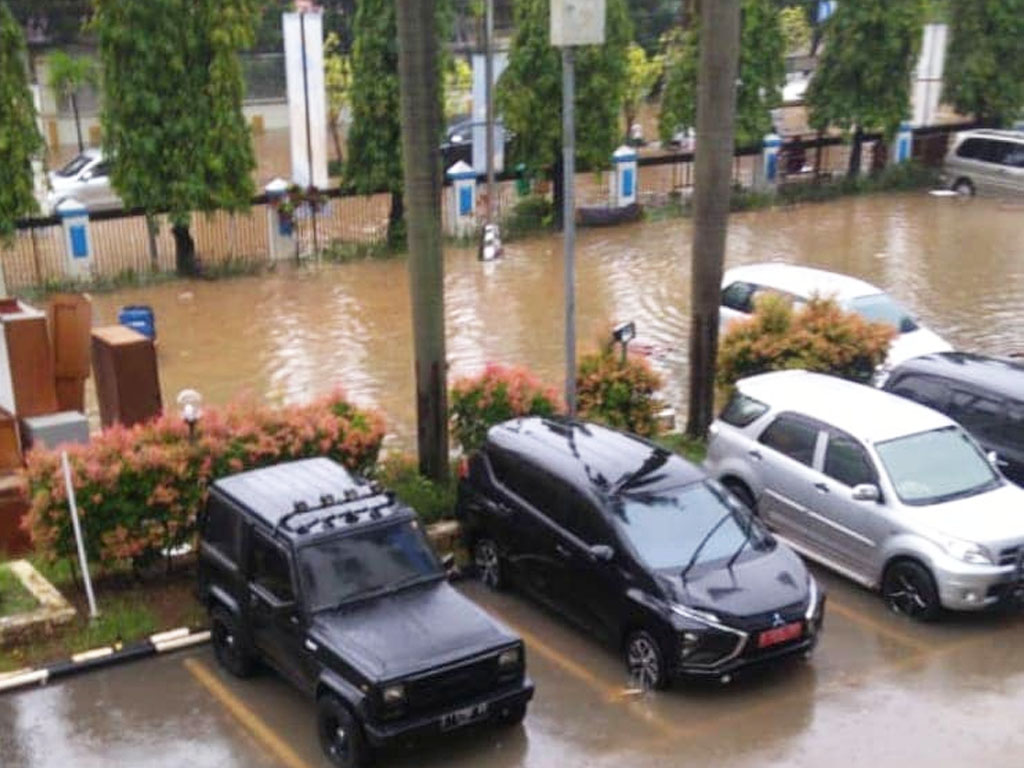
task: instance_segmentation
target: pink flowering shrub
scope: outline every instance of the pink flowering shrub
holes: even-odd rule
[[[151,422],[129,428],[115,426],[94,437],[88,445],[67,446],[79,513],[89,558],[104,566],[146,567],[159,560],[168,549],[195,541],[196,517],[211,482],[227,474],[298,458],[328,456],[358,473],[369,473],[376,461],[385,429],[380,415],[355,408],[338,392],[306,405],[273,408],[254,403],[238,403],[223,409],[207,408],[191,443],[186,425],[176,416],[167,414]],[[59,452],[33,451],[28,455],[27,468],[31,506],[24,523],[39,553],[51,559],[73,555],[75,547]]]
[[[647,437],[655,437],[660,429],[657,415],[666,405],[656,396],[663,384],[661,376],[652,369],[646,358],[630,355],[624,362],[617,351],[608,346],[599,352],[584,356],[579,363],[576,382],[579,414],[581,418],[601,423]]]
[[[558,396],[555,390],[542,384],[533,374],[523,368],[489,364],[481,374],[456,381],[450,393],[450,419],[452,435],[466,454],[478,449],[485,439],[487,431],[493,425],[512,418],[531,415],[550,416],[558,412],[560,407]]]

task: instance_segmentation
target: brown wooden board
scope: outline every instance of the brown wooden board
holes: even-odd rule
[[[90,367],[90,335],[92,319],[92,307],[90,298],[83,294],[59,294],[52,297],[48,310],[48,314],[53,347],[55,375],[59,378],[72,379],[83,379],[89,377]]]
[[[17,419],[4,409],[0,407],[0,470],[19,470],[23,465],[18,424]]]
[[[92,361],[101,420],[104,427],[119,423],[128,426],[151,419],[161,413],[162,405],[155,348],[153,342],[142,334],[124,326],[106,326],[92,331]]]
[[[57,376],[55,383],[58,411],[72,411],[85,412],[85,378],[79,378],[63,377]]]
[[[34,316],[12,316],[4,318],[3,325],[8,352],[8,359],[13,389],[16,415],[21,418],[54,413],[57,409],[53,362],[45,315]]]

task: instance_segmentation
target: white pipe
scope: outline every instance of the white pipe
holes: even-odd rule
[[[210,640],[210,631],[204,631],[174,639],[153,643],[158,653],[162,653],[204,643]]]
[[[74,491],[68,459],[66,451],[62,451],[61,457],[69,505],[79,558],[83,576],[91,618],[95,619],[98,615],[87,562],[84,544],[78,517],[76,499]]]
[[[0,679],[0,692],[22,687],[34,683],[45,684],[50,673],[45,668],[7,677]]]

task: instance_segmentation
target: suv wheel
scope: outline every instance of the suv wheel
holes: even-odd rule
[[[757,503],[752,492],[743,482],[732,479],[728,479],[723,482],[724,487],[746,506],[750,511],[756,515],[758,514]]]
[[[882,592],[887,604],[892,611],[920,621],[930,621],[937,618],[941,610],[938,594],[933,578],[925,567],[915,561],[903,560],[893,564],[887,569],[883,578]]]
[[[625,659],[631,682],[635,686],[645,690],[666,688],[668,683],[668,676],[663,653],[658,643],[652,635],[643,629],[631,634],[627,640],[625,648]]]
[[[953,186],[953,191],[961,196],[968,197],[974,196],[975,192],[975,188],[970,180],[965,178],[961,178],[956,181]]]
[[[487,586],[495,590],[502,590],[506,584],[503,565],[496,543],[492,539],[482,538],[477,540],[474,546],[474,561],[479,578]]]
[[[242,678],[250,676],[254,670],[255,664],[255,659],[240,631],[237,620],[223,607],[217,607],[211,611],[211,640],[217,660],[221,666],[233,675]]]
[[[319,698],[317,704],[317,725],[319,738],[323,752],[332,765],[342,768],[361,768],[369,764],[370,753],[363,736],[360,726],[347,707],[335,695],[327,694]]]

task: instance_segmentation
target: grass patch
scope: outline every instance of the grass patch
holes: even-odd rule
[[[417,512],[423,524],[427,525],[453,517],[457,490],[457,479],[453,471],[449,483],[438,483],[420,475],[416,461],[406,456],[395,455],[385,458],[376,470],[376,479],[389,489],[395,492],[399,500],[411,507]]]
[[[31,611],[40,606],[33,595],[23,585],[18,577],[5,565],[0,565],[0,616],[10,616]]]
[[[70,652],[74,653],[97,647],[134,641],[154,633],[161,628],[154,612],[143,602],[136,599],[119,598],[98,603],[99,613],[95,621],[87,622],[66,638],[66,646]]]
[[[341,264],[357,261],[388,259],[404,255],[404,250],[392,247],[385,242],[365,243],[348,242],[334,239],[321,250],[319,255],[322,262]]]
[[[654,442],[694,463],[700,463],[706,458],[707,446],[706,441],[690,437],[684,433],[669,433],[656,438]]]

